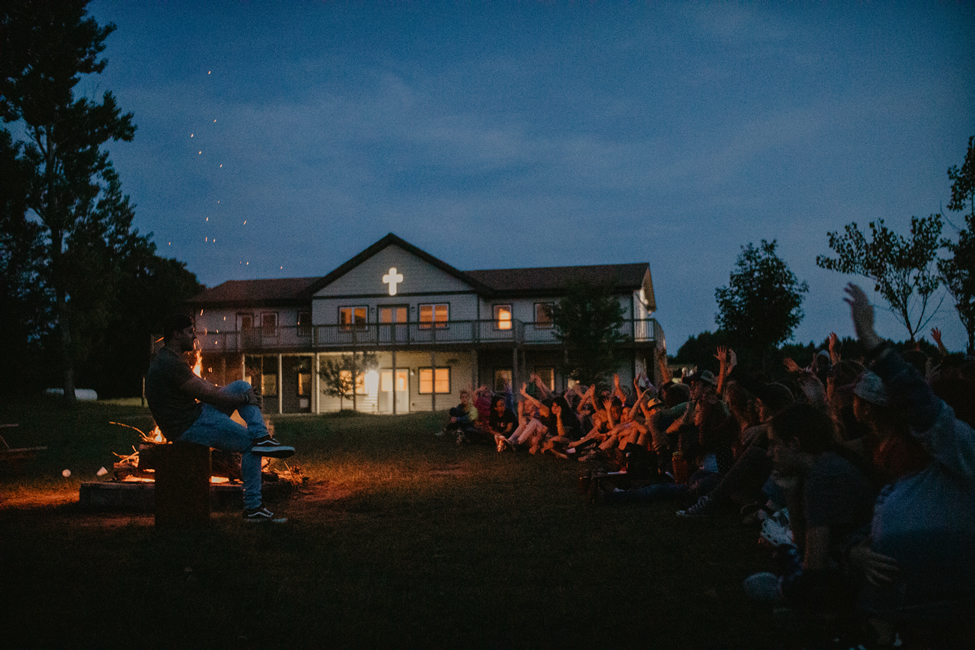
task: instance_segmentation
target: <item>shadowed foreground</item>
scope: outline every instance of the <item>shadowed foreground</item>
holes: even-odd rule
[[[1,595],[6,647],[520,647],[799,647],[802,634],[772,624],[770,612],[745,602],[740,586],[743,577],[769,566],[768,553],[758,547],[756,531],[741,527],[735,518],[706,522],[676,520],[673,505],[594,507],[575,492],[582,464],[519,454],[500,454],[487,447],[458,447],[432,435],[440,419],[430,414],[390,417],[299,417],[274,419],[279,438],[298,447],[297,461],[310,482],[295,496],[270,505],[291,518],[286,525],[247,525],[235,513],[215,513],[207,531],[157,532],[150,514],[82,512],[77,505],[77,485],[134,443],[132,432],[106,424],[116,420],[146,429],[149,415],[138,407],[96,404],[68,412],[34,406],[2,413],[7,422],[17,418],[50,453],[18,468],[0,468]],[[60,479],[60,470],[74,467],[71,480]]]

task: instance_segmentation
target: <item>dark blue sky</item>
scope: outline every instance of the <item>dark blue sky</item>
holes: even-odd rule
[[[650,262],[661,320],[672,352],[689,336],[714,327],[714,288],[725,285],[743,244],[776,238],[781,256],[810,288],[797,341],[853,334],[840,289],[848,278],[816,268],[814,256],[828,252],[826,232],[880,218],[905,233],[911,216],[939,212],[950,196],[947,167],[961,164],[975,121],[975,6],[971,3],[565,3],[127,2],[96,0],[89,8],[96,19],[118,25],[108,42],[106,72],[81,86],[89,94],[111,89],[139,127],[134,143],[114,144],[111,151],[143,233],[152,232],[161,254],[181,259],[209,287],[229,279],[323,275],[391,231],[460,269]],[[949,298],[931,324],[943,328],[949,348],[963,349],[962,330]],[[890,318],[880,319],[882,334],[905,337]]]

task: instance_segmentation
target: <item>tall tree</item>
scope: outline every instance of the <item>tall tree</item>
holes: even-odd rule
[[[870,235],[869,240],[855,222],[845,226],[844,235],[834,231],[827,234],[829,245],[837,257],[817,256],[816,263],[822,268],[848,274],[862,275],[874,282],[874,290],[880,293],[907,330],[911,341],[915,341],[915,335],[924,328],[937,310],[937,305],[929,314],[928,309],[941,282],[936,266],[936,257],[941,245],[942,215],[934,214],[924,218],[912,217],[909,237],[905,238],[886,227],[882,219],[868,224]]]
[[[716,322],[734,343],[764,358],[769,349],[789,339],[804,315],[801,307],[804,293],[808,293],[808,284],[799,281],[789,267],[776,253],[777,242],[762,240],[757,248],[751,243],[743,247],[729,279],[729,286],[716,289],[715,295],[718,306]]]
[[[951,257],[938,260],[938,268],[945,284],[955,301],[957,311],[967,334],[967,350],[969,354],[975,354],[975,135],[969,138],[967,152],[962,167],[952,166],[948,171],[949,178],[952,182],[952,196],[948,206],[948,210],[964,213],[965,226],[958,229],[958,241],[944,239],[943,244],[951,254]]]
[[[24,164],[27,209],[42,227],[46,279],[54,295],[53,318],[60,344],[65,399],[74,402],[74,360],[77,353],[71,317],[81,311],[68,309],[72,290],[92,289],[92,281],[73,282],[87,254],[80,249],[92,243],[102,220],[109,219],[114,199],[105,200],[116,180],[105,144],[110,141],[131,141],[135,131],[131,114],[122,114],[111,92],[105,92],[100,101],[76,97],[75,88],[83,76],[102,73],[108,61],[98,58],[114,25],[101,26],[87,15],[86,0],[26,0],[4,3],[0,9],[0,71],[0,114],[5,124],[13,123],[26,139],[13,145]]]
[[[565,296],[552,307],[551,313],[556,338],[562,342],[565,352],[563,364],[564,370],[569,377],[586,384],[598,382],[614,372],[619,364],[619,348],[630,340],[623,332],[624,312],[619,300],[613,295],[612,287],[601,287],[582,284],[570,286]]]

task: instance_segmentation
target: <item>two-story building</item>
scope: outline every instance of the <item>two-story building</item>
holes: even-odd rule
[[[266,411],[282,413],[320,413],[352,407],[352,396],[328,397],[319,372],[327,360],[364,352],[374,354],[379,366],[357,376],[355,402],[360,411],[390,413],[444,409],[458,403],[460,389],[484,384],[499,388],[507,384],[517,387],[534,371],[554,389],[566,389],[569,380],[558,371],[564,352],[551,322],[550,309],[575,281],[612,288],[625,314],[624,332],[630,339],[619,374],[629,382],[641,371],[653,375],[653,349],[664,333],[652,315],[656,309],[649,264],[636,264],[460,271],[391,233],[323,277],[225,282],[190,300],[203,353],[204,376],[221,385],[242,377],[263,390]]]

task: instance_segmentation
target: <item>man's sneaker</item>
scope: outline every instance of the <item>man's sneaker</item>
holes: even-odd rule
[[[697,518],[710,516],[713,514],[714,508],[711,502],[709,494],[699,498],[697,502],[685,510],[680,510],[675,514],[679,517],[688,518]]]
[[[261,456],[277,458],[286,458],[294,455],[295,451],[293,447],[284,445],[269,436],[255,440],[250,450],[251,453]]]
[[[258,523],[283,523],[287,522],[287,517],[277,517],[268,509],[262,504],[259,508],[245,509],[243,513],[243,518],[245,522]]]
[[[446,430],[445,428],[435,432],[435,436],[438,437],[444,437],[446,434]]]

